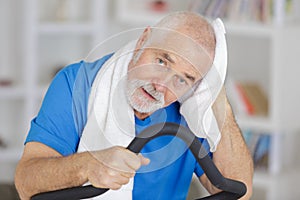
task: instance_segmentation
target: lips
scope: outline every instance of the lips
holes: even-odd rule
[[[157,101],[157,99],[148,92],[147,91],[146,89],[142,88],[141,89],[144,95],[148,97],[150,99]]]

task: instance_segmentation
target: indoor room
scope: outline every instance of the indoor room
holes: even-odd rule
[[[56,123],[66,126],[64,130],[75,129],[78,134],[71,139],[62,138],[66,143],[56,144],[53,138],[45,136],[49,142],[53,142],[61,148],[61,152],[53,148],[47,149],[54,156],[59,154],[68,156],[77,152],[77,147],[68,146],[71,141],[80,139],[85,124],[90,117],[90,110],[95,108],[90,106],[89,93],[94,94],[90,81],[95,69],[85,72],[88,79],[73,79],[69,73],[65,78],[75,84],[66,86],[72,89],[71,94],[62,91],[56,96],[51,88],[55,87],[55,80],[62,81],[58,75],[66,72],[73,65],[82,65],[88,68],[90,64],[105,56],[109,57],[131,41],[135,41],[151,27],[169,14],[179,11],[189,11],[205,17],[210,24],[214,24],[217,18],[221,19],[225,29],[226,43],[225,47],[227,53],[221,62],[225,63],[224,80],[218,88],[220,93],[223,84],[242,138],[242,143],[245,144],[253,162],[253,185],[252,200],[295,200],[300,198],[300,192],[297,186],[300,175],[300,124],[298,120],[300,92],[299,66],[300,46],[300,0],[256,0],[252,1],[236,0],[92,0],[0,0],[0,7],[0,137],[0,198],[6,200],[16,200],[20,198],[15,187],[15,175],[17,165],[22,157],[25,143],[33,141],[41,143],[40,137],[32,130],[49,132],[37,123]],[[190,185],[187,185],[188,193],[185,198],[191,200],[210,195],[194,173]],[[74,114],[84,112],[83,117],[73,118],[75,127],[64,124],[69,115],[65,111],[67,106],[60,102],[60,98],[66,99],[71,96],[69,109]],[[128,120],[118,107],[112,117],[123,117],[124,121]],[[234,154],[227,156],[226,160],[233,158],[233,164],[241,151],[237,150]],[[83,84],[86,90],[76,93],[76,84]],[[172,45],[187,42],[181,35]],[[86,95],[84,100],[74,100],[76,95]],[[248,164],[247,168],[239,169],[246,174],[250,173]],[[104,78],[106,87],[115,87]],[[55,122],[47,114],[45,110],[52,112]],[[122,105],[121,97],[112,102]],[[84,110],[77,110],[77,106],[85,105]],[[57,116],[56,109],[60,110],[63,116]],[[154,72],[158,76],[164,76],[162,72]],[[189,51],[185,56],[195,55]],[[213,104],[219,93],[215,96],[211,103]],[[54,124],[53,130],[60,131]],[[33,169],[44,171],[43,167]],[[178,105],[186,104],[178,100]],[[185,52],[183,47],[177,51]],[[119,128],[126,126],[120,123]],[[61,107],[55,106],[61,103]],[[221,173],[227,170],[221,169]],[[146,193],[143,199],[147,199]],[[192,57],[189,62],[193,63]]]

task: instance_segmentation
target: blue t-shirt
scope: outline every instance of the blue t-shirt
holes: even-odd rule
[[[87,121],[87,108],[89,95],[95,76],[105,61],[109,59],[111,55],[108,55],[92,63],[88,63],[83,61],[67,66],[56,75],[51,84],[47,92],[37,117],[32,120],[30,129],[25,143],[33,141],[42,143],[54,149],[64,156],[67,156],[76,153],[80,138],[85,125]],[[150,164],[139,169],[134,178],[133,199],[185,199],[187,194],[193,173],[200,177],[203,173],[203,171],[186,145],[181,139],[170,136],[164,136],[155,139],[146,144],[141,153],[146,157],[150,158]],[[135,118],[135,125],[136,135],[146,128],[152,125],[163,122],[172,122],[186,126],[186,122],[179,112],[179,103],[175,102],[167,107],[159,110],[155,112],[150,116],[143,120]],[[198,138],[208,151],[209,146],[206,140]]]

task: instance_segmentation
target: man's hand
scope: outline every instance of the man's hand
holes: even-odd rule
[[[116,146],[118,147],[112,147],[101,151],[91,152],[91,156],[94,158],[88,163],[87,173],[87,177],[90,183],[94,186],[100,188],[109,188],[115,190],[119,189],[123,185],[127,184],[132,177],[134,176],[136,171],[143,165],[149,164],[150,160],[144,157],[140,154],[138,155],[122,147]]]
[[[113,147],[99,151],[78,153],[64,157],[53,149],[41,143],[35,142],[30,142],[25,145],[24,153],[20,161],[16,170],[15,182],[20,196],[22,200],[29,200],[31,196],[38,193],[82,185],[88,181],[96,187],[104,188],[117,189],[128,182],[133,177],[135,173],[141,166],[150,163],[149,159],[145,158],[141,155],[138,155],[122,147]]]

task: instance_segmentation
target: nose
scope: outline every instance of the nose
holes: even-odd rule
[[[152,84],[153,84],[155,90],[159,92],[164,93],[167,91],[167,87],[165,83],[163,83],[165,82],[159,79],[160,78],[156,78],[152,80]]]
[[[163,85],[158,83],[153,83],[155,90],[161,93],[165,93],[167,89],[166,86]]]

